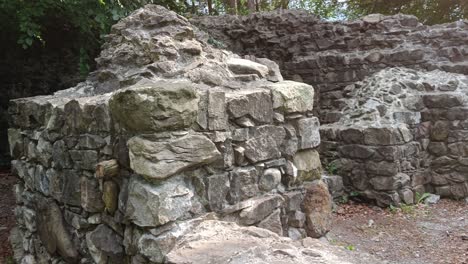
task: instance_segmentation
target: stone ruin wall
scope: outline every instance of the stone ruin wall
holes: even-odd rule
[[[183,237],[195,229],[210,229],[204,223],[211,219],[227,220],[242,225],[263,227],[279,235],[300,239],[306,236],[319,237],[328,231],[331,200],[323,180],[319,152],[327,164],[335,164],[346,185],[362,192],[382,206],[413,201],[415,192],[432,191],[454,198],[466,196],[468,192],[466,166],[466,90],[467,25],[462,22],[432,27],[422,26],[411,16],[382,17],[374,15],[352,22],[326,22],[300,12],[269,13],[240,18],[226,17],[202,18],[195,22],[212,34],[214,38],[194,27],[184,18],[157,6],[149,6],[134,13],[114,26],[98,59],[98,70],[77,86],[54,95],[12,100],[9,111],[12,119],[9,137],[13,171],[21,180],[15,187],[17,227],[11,238],[18,263],[185,263],[172,249],[183,247]],[[341,177],[331,175],[325,178],[334,196],[339,195]],[[233,51],[249,56],[242,60],[233,53],[217,49],[227,42]],[[317,87],[314,102],[314,88],[303,83],[283,80],[279,68],[291,79],[304,81]],[[404,66],[419,70],[392,69],[371,74],[389,66]],[[311,255],[298,253],[306,264]],[[420,70],[442,69],[428,74]],[[319,129],[318,113],[324,125]]]
[[[268,58],[278,63],[286,79],[302,81],[316,87],[316,105],[321,123],[337,122],[342,115],[342,110],[345,105],[345,87],[383,69],[390,67],[405,67],[420,70],[433,70],[438,69],[449,72],[468,74],[468,43],[468,24],[466,20],[448,24],[431,26],[422,25],[415,16],[403,15],[385,16],[373,14],[354,21],[336,22],[325,21],[304,11],[298,10],[284,10],[276,12],[259,13],[246,16],[227,16],[194,18],[192,22],[212,35],[217,44],[228,47],[239,55],[252,55]]]
[[[12,232],[11,240],[18,263],[145,263],[179,262],[166,258],[179,239],[200,223],[199,216],[205,215],[203,219],[221,219],[247,226],[257,226],[294,239],[323,236],[330,228],[331,200],[326,186],[321,180],[322,169],[317,149],[320,143],[318,118],[312,115],[314,91],[310,85],[291,81],[283,81],[277,65],[268,59],[251,58],[257,62],[241,59],[229,52],[212,48],[203,32],[199,32],[184,18],[157,6],[146,6],[114,25],[98,61],[98,70],[77,86],[52,95],[12,100],[9,109],[12,121],[9,136],[13,172],[21,179],[15,186],[17,227]]]
[[[321,147],[321,158],[337,169],[337,174],[342,175],[345,184],[373,199],[381,206],[400,203],[413,204],[418,197],[416,193],[422,194],[426,192],[435,193],[445,197],[460,199],[468,196],[468,177],[466,162],[467,153],[465,149],[467,137],[467,99],[468,80],[467,76],[439,71],[420,72],[403,68],[388,68],[348,88],[348,103],[344,110],[344,115],[339,122],[322,125],[320,130],[323,141]]]
[[[466,143],[464,122],[468,118],[465,107],[466,101],[468,66],[468,24],[467,20],[441,25],[429,26],[423,25],[413,16],[403,15],[385,16],[373,14],[354,21],[342,22],[324,21],[303,11],[292,10],[257,14],[240,17],[230,16],[194,18],[193,22],[211,34],[216,44],[227,46],[239,54],[267,57],[278,63],[286,79],[301,81],[313,85],[316,91],[315,111],[320,119],[322,140],[320,150],[322,160],[331,171],[340,175],[348,189],[356,191],[384,206],[402,202],[413,203],[416,193],[434,192],[443,196],[459,199],[468,195],[468,175],[464,170],[466,153],[462,144]],[[387,68],[405,67],[401,71],[387,73]],[[432,72],[436,78],[425,79],[426,72]],[[359,111],[360,107],[372,113],[370,117]],[[394,83],[395,87],[386,86],[388,81]],[[409,107],[392,106],[404,103]],[[332,178],[331,185],[339,180]],[[392,92],[391,88],[400,89]],[[381,91],[376,94],[372,90]],[[354,100],[356,96],[361,100]]]

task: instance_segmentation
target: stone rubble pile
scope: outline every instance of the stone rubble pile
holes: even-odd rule
[[[404,68],[390,68],[379,72],[361,82],[348,86],[342,118],[338,122],[320,126],[322,139],[321,148],[322,159],[329,164],[334,164],[346,185],[385,206],[402,202],[409,204],[414,203],[416,193],[434,192],[444,197],[459,199],[468,196],[468,153],[465,146],[468,139],[468,76],[440,71],[421,72]]]
[[[12,100],[9,111],[12,119],[9,137],[13,172],[21,179],[15,187],[17,228],[12,232],[11,240],[17,263],[162,263],[198,216],[213,212],[222,220],[267,229],[279,235],[298,239],[323,236],[330,229],[331,199],[326,186],[321,180],[322,169],[317,149],[320,143],[318,118],[312,115],[314,91],[311,85],[290,81],[283,81],[277,65],[270,60],[251,57],[248,61],[226,51],[216,49],[207,44],[207,37],[184,18],[161,7],[149,5],[114,25],[98,61],[98,70],[77,86],[52,95]]]

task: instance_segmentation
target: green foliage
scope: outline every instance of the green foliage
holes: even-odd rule
[[[24,50],[36,45],[47,46],[48,44],[44,37],[46,33],[52,31],[58,26],[75,34],[76,38],[74,42],[74,46],[70,48],[76,51],[79,61],[78,69],[81,74],[86,75],[91,68],[90,64],[102,42],[102,36],[108,33],[112,25],[118,20],[126,16],[134,10],[148,3],[153,3],[162,5],[179,12],[184,11],[184,6],[181,2],[164,0],[157,1],[151,0],[48,0],[22,1],[0,0],[0,24],[9,26],[4,29],[8,29],[10,33],[17,36],[17,42]]]
[[[399,212],[406,214],[414,214],[417,208],[421,208],[417,206],[424,202],[424,200],[428,198],[430,195],[430,193],[425,193],[421,194],[417,192],[415,196],[415,204],[401,204],[398,206],[390,205],[389,208],[390,212],[393,213]]]
[[[468,1],[464,0],[373,0],[309,0],[305,1],[297,0],[291,2],[290,7],[295,8],[303,8],[323,18],[332,20],[343,19],[352,20],[373,13],[380,13],[386,15],[391,15],[401,13],[415,15],[422,22],[426,24],[436,24],[450,22],[468,18]]]
[[[345,194],[346,195],[341,196],[338,201],[338,203],[343,204],[347,204],[349,201],[349,196]]]
[[[8,256],[5,258],[6,264],[14,264],[16,263],[13,257],[14,256]]]
[[[349,202],[349,200],[355,197],[358,197],[362,195],[362,193],[357,191],[352,191],[348,194],[345,194],[339,198],[339,199],[338,203],[345,204]]]
[[[425,193],[421,194],[418,192],[416,192],[415,196],[416,204],[419,204],[425,201],[430,195],[430,193]]]
[[[185,0],[33,0],[0,0],[0,21],[3,31],[1,35],[10,41],[26,50],[32,47],[36,50],[41,48],[48,47],[47,33],[62,31],[68,32],[73,35],[72,47],[68,47],[78,59],[77,69],[83,77],[91,70],[94,57],[98,54],[102,41],[102,36],[109,32],[111,25],[134,10],[150,3],[161,5],[186,16],[197,15],[234,13],[242,15],[259,11],[269,11],[277,9],[298,8],[303,8],[326,19],[351,19],[372,13],[392,14],[401,13],[413,14],[419,18],[422,22],[430,24],[454,21],[459,19],[468,18],[468,1],[464,0],[396,0],[392,1],[380,0],[272,0],[268,1],[260,0],[209,0],[205,1]],[[327,169],[330,174],[336,173],[337,167],[332,162]]]
[[[356,249],[354,245],[349,245],[345,246],[345,250],[346,249],[350,251],[355,251]]]
[[[343,5],[344,5],[342,1],[334,0],[313,0],[303,1],[299,0],[297,1],[292,1],[290,5],[293,8],[305,9],[311,13],[319,16],[322,18],[328,19],[339,18],[341,14]]]
[[[217,48],[224,49],[226,49],[226,45],[222,42],[213,38],[211,36],[209,37],[207,42]]]
[[[327,164],[325,168],[329,175],[333,175],[337,173],[338,169],[337,165],[335,164],[337,163],[332,162],[328,164]]]
[[[400,207],[400,208],[402,212],[402,213],[407,214],[413,214],[415,210],[414,205],[410,205],[402,204]]]
[[[394,0],[390,1],[386,0],[345,0],[344,11],[347,18],[354,18],[373,13],[380,13],[386,15],[390,15],[400,13],[416,15],[424,24],[436,24],[449,22],[468,18],[468,1],[464,0]]]

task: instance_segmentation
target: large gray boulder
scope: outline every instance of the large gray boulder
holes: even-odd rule
[[[366,254],[348,251],[312,238],[308,238],[294,242],[288,238],[281,237],[274,233],[268,230],[256,227],[241,227],[234,223],[215,220],[206,220],[192,228],[175,242],[173,248],[166,256],[166,263],[179,264],[211,263],[250,264],[285,263],[293,263],[297,264],[304,263],[348,264],[353,263],[367,264],[374,263],[386,263]]]
[[[310,149],[310,150],[299,151],[294,155],[293,159],[293,163],[297,170],[298,175],[297,175],[299,182],[305,181],[309,181],[321,178],[322,167],[320,161],[319,153],[315,150]]]
[[[282,110],[286,113],[301,113],[309,111],[312,111],[313,107],[314,97],[314,91],[313,87],[308,84],[290,81],[284,81],[268,85],[267,88],[271,89],[273,94],[273,105],[274,109]]]
[[[167,178],[184,170],[192,167],[210,163],[220,159],[221,155],[214,144],[205,136],[197,134],[189,134],[173,140],[163,141],[154,140],[149,137],[145,137],[139,136],[131,138],[128,142],[130,161],[131,168],[137,173],[147,178],[160,180]]]
[[[139,226],[146,227],[156,227],[178,219],[186,215],[192,207],[192,203],[191,199],[194,195],[192,191],[181,181],[177,179],[166,182],[160,185],[152,184],[136,177],[132,177],[128,187],[128,197],[125,215],[126,219]]]
[[[106,225],[105,224],[101,224],[94,230],[86,234],[86,243],[89,250],[94,261],[99,264],[112,263],[123,263],[124,249],[122,243],[122,238]]]
[[[228,110],[232,117],[237,118],[246,117],[251,118],[255,121],[261,124],[271,123],[273,115],[273,109],[270,92],[267,90],[252,89],[248,89],[229,94],[227,100],[228,98]]]
[[[284,198],[280,195],[276,194],[274,195],[267,195],[250,199],[250,200],[246,201],[247,207],[242,210],[239,214],[240,219],[240,223],[244,225],[251,225],[259,222],[264,219],[284,203]]]
[[[243,59],[237,58],[232,58],[227,61],[228,68],[234,73],[237,74],[255,74],[259,76],[260,77],[265,77],[268,75],[269,71],[268,67],[262,64],[257,63],[250,60]]]
[[[59,206],[52,200],[39,195],[35,195],[34,200],[34,209],[41,214],[37,214],[37,233],[48,253],[52,255],[57,253],[67,261],[71,263],[76,262],[78,257],[79,257],[77,249],[72,241],[72,238],[66,226]]]
[[[305,227],[308,237],[319,238],[323,236],[331,229],[332,213],[332,199],[329,192],[326,184],[322,180],[318,180],[311,183],[306,186],[306,191],[302,205],[304,209],[305,217]]]
[[[254,163],[260,161],[277,158],[281,157],[280,147],[283,142],[284,138],[286,137],[286,133],[282,127],[268,125],[257,127],[252,129],[252,137],[246,141],[245,150],[245,156]]]
[[[110,111],[113,118],[126,130],[132,132],[156,132],[182,129],[190,127],[196,118],[198,109],[198,96],[194,89],[192,83],[184,81],[175,82],[161,81],[149,84],[130,88],[116,92],[112,97],[109,102]]]

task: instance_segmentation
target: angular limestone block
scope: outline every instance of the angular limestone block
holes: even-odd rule
[[[302,83],[291,81],[283,81],[268,86],[267,88],[271,89],[273,93],[273,105],[274,109],[278,109],[282,110],[286,113],[301,113],[313,110],[314,91],[313,87],[304,83]]]
[[[170,82],[160,81],[148,85],[133,87],[116,92],[109,101],[110,112],[113,117],[122,127],[131,132],[157,132],[182,129],[190,127],[196,119],[198,108],[198,96],[193,88],[193,84],[188,82]]]
[[[156,179],[164,179],[184,170],[194,166],[206,164],[213,162],[221,158],[221,155],[214,144],[206,136],[195,134],[189,134],[180,138],[168,141],[154,141],[150,139],[138,136],[130,139],[127,144],[129,149],[130,163],[131,168],[137,173],[147,178]]]

